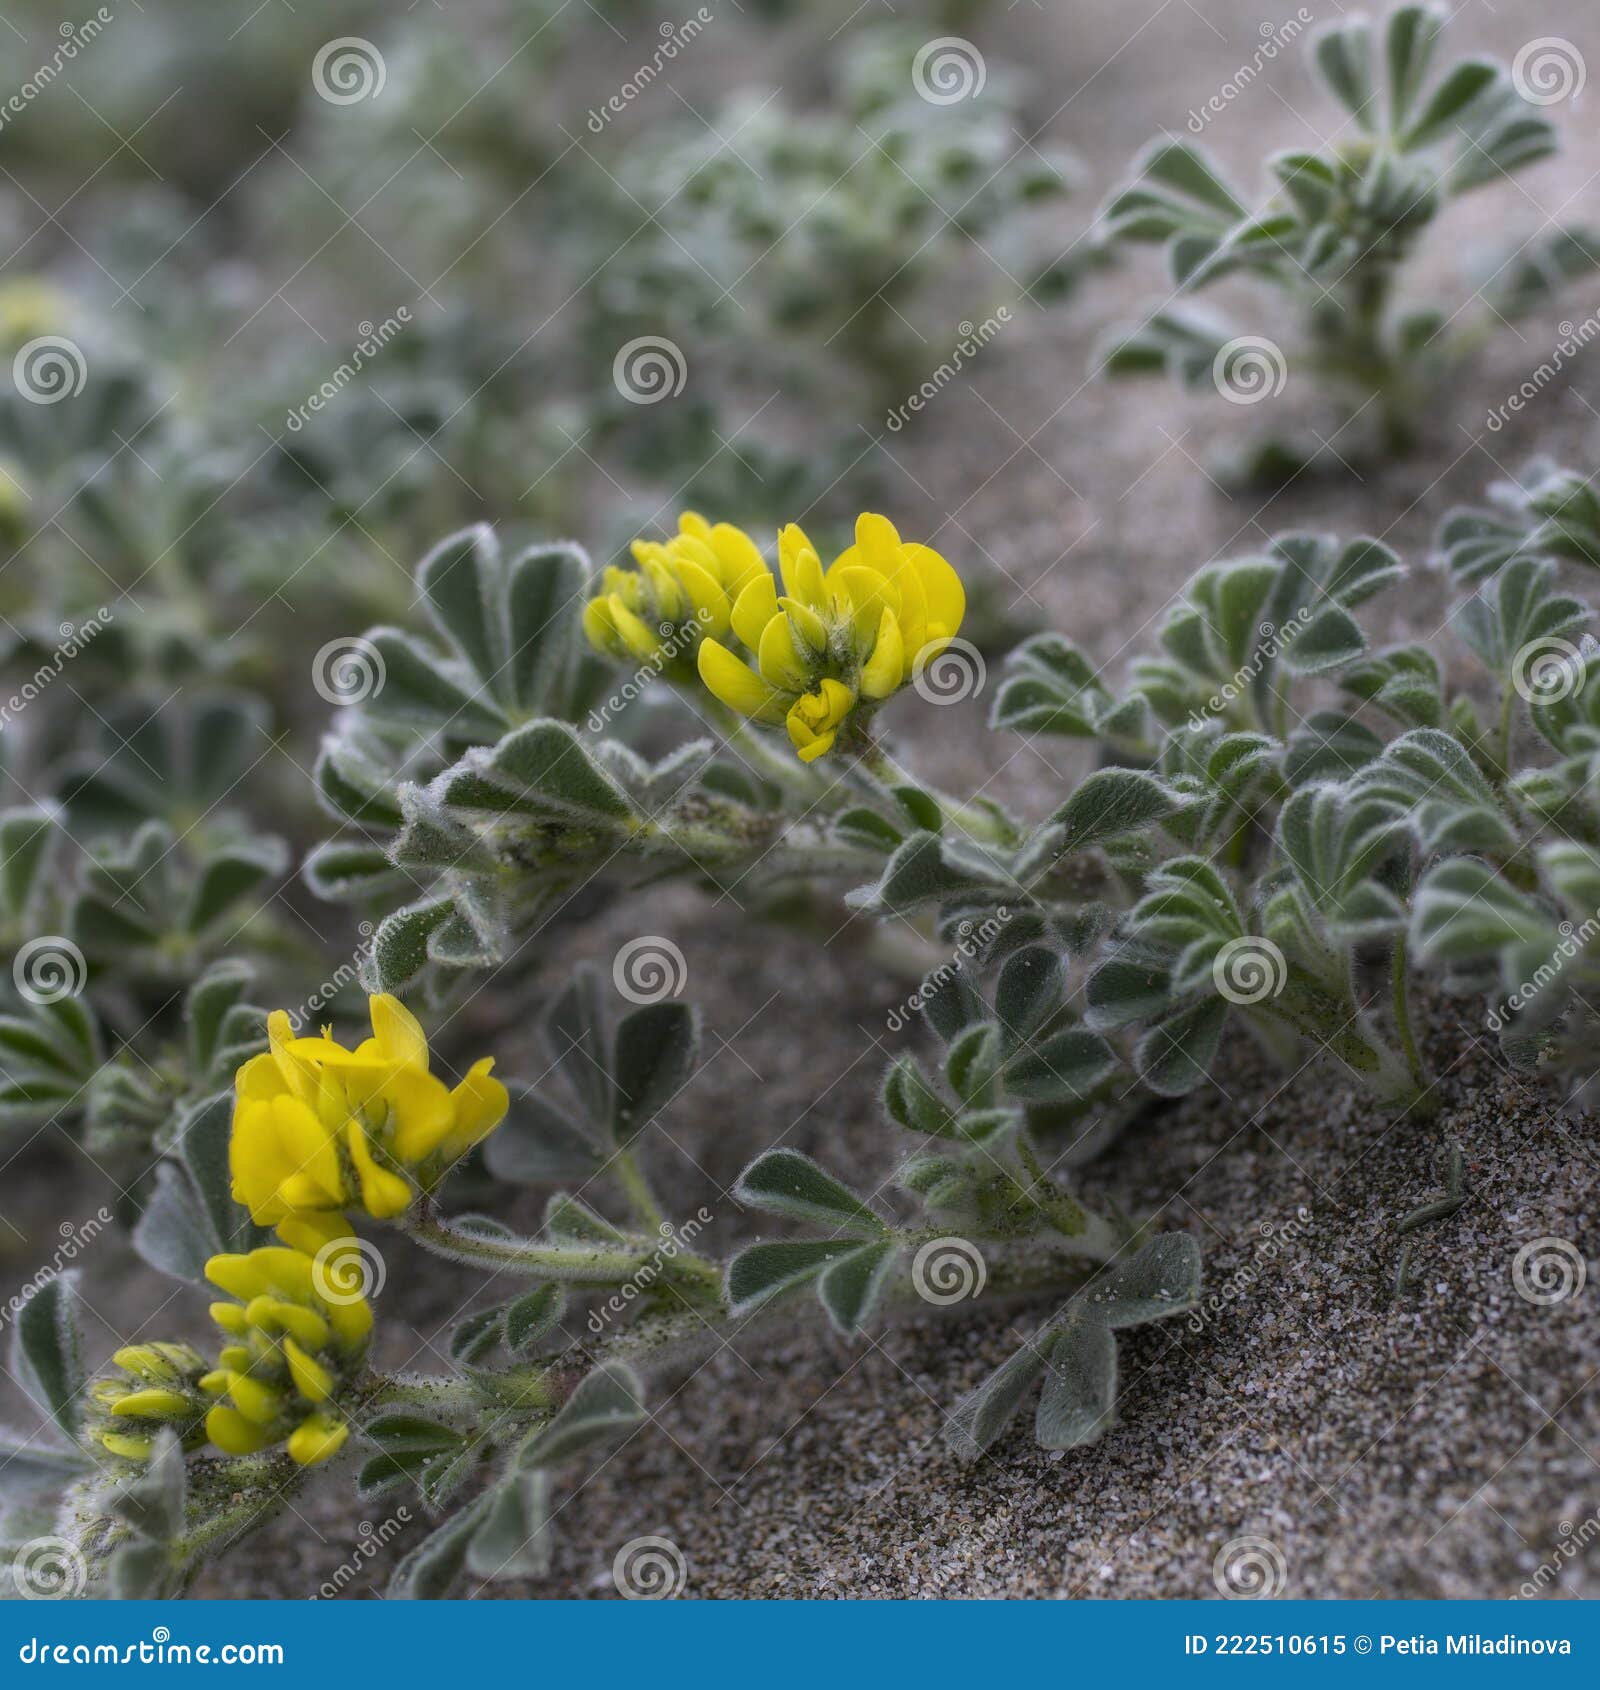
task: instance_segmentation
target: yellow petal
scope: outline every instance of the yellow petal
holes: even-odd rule
[[[218,1301],[209,1305],[209,1312],[214,1322],[227,1334],[233,1336],[242,1336],[248,1328],[248,1320],[243,1307],[235,1303]]]
[[[775,723],[783,719],[789,701],[744,662],[714,639],[706,639],[700,646],[697,660],[700,677],[712,694],[735,711],[764,722]]]
[[[752,651],[758,650],[762,634],[769,623],[780,614],[776,584],[770,573],[764,569],[760,575],[751,579],[739,593],[733,605],[731,621],[733,629],[743,643]]]
[[[227,1454],[240,1455],[255,1453],[271,1442],[270,1433],[262,1426],[254,1424],[229,1405],[219,1403],[209,1410],[206,1417],[206,1432],[210,1441]]]
[[[604,656],[616,658],[623,654],[624,649],[611,619],[609,596],[603,595],[589,600],[584,607],[581,620],[583,632],[592,647]]]
[[[648,663],[654,659],[659,649],[661,637],[658,628],[646,622],[621,603],[620,597],[614,595],[611,601],[610,614],[618,635],[629,653],[640,661]]]
[[[453,1158],[463,1154],[493,1131],[506,1116],[509,1106],[509,1097],[506,1087],[492,1076],[493,1058],[483,1058],[477,1062],[450,1095],[455,1124],[446,1148],[448,1154]]]
[[[327,1415],[314,1415],[301,1423],[289,1437],[288,1451],[292,1459],[300,1466],[311,1466],[329,1458],[341,1448],[348,1436],[348,1424]]]
[[[348,1217],[340,1210],[326,1209],[315,1211],[299,1211],[288,1214],[274,1224],[279,1237],[289,1248],[313,1257],[328,1243],[353,1235]]]
[[[111,1412],[124,1416],[138,1416],[167,1419],[188,1417],[193,1407],[189,1398],[179,1393],[161,1388],[151,1388],[129,1393],[118,1400]]]
[[[965,594],[959,575],[941,554],[924,545],[912,543],[903,547],[909,570],[920,583],[926,603],[927,639],[947,641],[959,631],[965,612]]]
[[[101,1431],[95,1434],[100,1444],[110,1453],[129,1460],[147,1460],[154,1445],[150,1438],[108,1431]]]
[[[251,1256],[235,1253],[221,1253],[210,1257],[205,1265],[205,1277],[217,1287],[246,1302],[267,1289],[267,1278],[260,1265]]]
[[[283,1346],[292,1379],[301,1396],[310,1401],[319,1403],[328,1400],[332,1395],[335,1381],[332,1373],[297,1344],[293,1338],[286,1338]]]
[[[404,1166],[413,1166],[431,1155],[452,1129],[454,1119],[449,1094],[442,1081],[432,1074],[409,1071],[396,1077],[385,1091],[394,1113],[392,1131],[388,1142],[394,1158]]]
[[[378,1219],[387,1219],[402,1213],[410,1207],[415,1192],[409,1183],[396,1174],[380,1165],[373,1155],[367,1136],[359,1122],[351,1121],[346,1130],[346,1144],[355,1168],[360,1187],[362,1206],[368,1214]]]
[[[731,623],[732,605],[728,594],[717,578],[707,569],[692,560],[685,559],[678,562],[677,571],[685,594],[694,613],[696,624],[703,634],[719,637],[726,635]]]
[[[858,516],[855,527],[856,545],[863,563],[885,575],[893,574],[898,564],[898,557],[901,541],[895,526],[884,516],[874,513],[863,513]]]
[[[804,691],[810,684],[811,666],[799,649],[788,616],[780,615],[769,622],[763,632],[758,652],[760,674],[773,688],[790,693]]]
[[[278,1389],[248,1375],[235,1372],[230,1378],[228,1392],[234,1405],[245,1418],[256,1425],[268,1426],[281,1415],[284,1405],[283,1395]]]
[[[825,656],[829,647],[829,635],[827,625],[819,614],[796,599],[786,596],[779,601],[792,626],[797,643],[816,657]]]
[[[730,595],[736,595],[750,580],[769,573],[759,547],[747,532],[730,523],[720,522],[710,531],[709,542],[722,567],[722,579]]]
[[[860,685],[862,696],[871,699],[885,699],[902,685],[904,674],[904,646],[898,622],[893,612],[886,607],[882,611],[875,645],[871,656],[861,671]]]
[[[798,525],[788,524],[779,534],[780,569],[787,593],[821,611],[827,608],[822,567],[814,547]]]
[[[392,994],[382,993],[370,997],[369,1010],[375,1038],[385,1055],[410,1067],[427,1068],[429,1057],[426,1035],[416,1017]]]

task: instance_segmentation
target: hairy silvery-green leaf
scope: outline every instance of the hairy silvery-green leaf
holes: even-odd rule
[[[670,1001],[641,1006],[622,1019],[617,1028],[612,1047],[610,1069],[613,1085],[612,1130],[618,1142],[630,1140],[678,1095],[692,1075],[698,1058],[698,1033],[692,1008],[687,1004]]]
[[[1009,655],[991,714],[991,726],[998,730],[1089,739],[1104,731],[1103,725],[1113,706],[1113,698],[1078,648],[1055,633],[1033,635]]]
[[[104,1060],[98,1021],[83,1000],[66,997],[30,1008],[28,1015],[0,1015],[0,1121],[22,1123],[51,1116],[66,1120],[87,1102],[88,1090]]]
[[[911,834],[894,852],[877,883],[851,891],[846,900],[853,907],[878,914],[911,913],[958,896],[981,891],[1002,898],[1020,891],[1004,868],[976,847],[927,832]]]
[[[41,807],[0,810],[0,912],[10,924],[19,927],[32,912],[51,863],[53,852],[61,837],[58,819],[54,811]]]
[[[1036,1421],[1036,1433],[1045,1447],[1070,1447],[1095,1440],[1109,1423],[1115,1400],[1116,1378],[1114,1331],[1185,1312],[1194,1306],[1200,1291],[1199,1247],[1190,1235],[1173,1233],[1157,1236],[1125,1262],[1114,1262],[1099,1270],[1026,1345],[965,1399],[952,1414],[947,1439],[957,1452],[971,1458],[989,1449],[1021,1407],[1041,1374],[1047,1382]]]
[[[859,1239],[835,1238],[775,1241],[748,1246],[733,1257],[728,1266],[726,1286],[730,1311],[738,1316],[748,1313],[813,1280],[831,1265],[863,1247]]]
[[[16,1316],[10,1355],[9,1374],[69,1442],[77,1439],[84,1408],[85,1379],[77,1307],[77,1272],[67,1271],[55,1274],[26,1301]]]
[[[1060,1005],[1065,985],[1060,958],[1048,948],[1033,946],[1012,953],[1001,969],[994,996],[995,1015],[1001,1029],[1002,1049],[1008,1053],[1027,1041],[1031,1035]]]
[[[1436,864],[1425,873],[1417,887],[1412,914],[1412,939],[1419,958],[1425,961],[1460,962],[1497,954],[1512,946],[1541,943],[1554,927],[1554,920],[1536,902],[1512,886],[1491,865],[1476,858],[1460,857]]]
[[[1001,1076],[1007,1094],[1029,1102],[1053,1103],[1079,1101],[1090,1097],[1110,1078],[1122,1070],[1119,1058],[1109,1044],[1095,1033],[1076,1027],[1064,1027],[1026,1046],[1008,1061]]]
[[[1353,795],[1381,800],[1407,811],[1426,852],[1447,846],[1456,850],[1516,850],[1517,840],[1491,787],[1465,748],[1450,734],[1436,729],[1417,729],[1390,743],[1379,758],[1358,772],[1349,785]]]
[[[957,1130],[954,1117],[914,1056],[902,1055],[892,1064],[885,1078],[883,1093],[884,1107],[893,1120],[912,1132],[935,1137],[949,1136]]]
[[[1062,830],[1060,848],[1062,856],[1083,851],[1125,833],[1139,830],[1179,812],[1186,802],[1183,796],[1158,778],[1135,770],[1105,769],[1088,776],[1051,818]]]
[[[495,1176],[521,1185],[587,1179],[601,1166],[601,1152],[565,1112],[531,1091],[523,1091],[513,1102],[507,1118],[483,1147],[486,1163]]]
[[[195,1284],[204,1284],[206,1260],[220,1252],[246,1252],[267,1241],[267,1230],[254,1226],[247,1211],[233,1199],[229,1152],[233,1106],[232,1094],[220,1092],[184,1111],[166,1139],[153,1190],[134,1229],[133,1242],[139,1254],[160,1271]]]
[[[386,1594],[391,1600],[437,1599],[446,1595],[463,1569],[471,1540],[489,1511],[491,1497],[486,1493],[435,1528],[425,1539],[402,1558],[388,1584]]]
[[[488,1582],[542,1576],[550,1570],[551,1546],[549,1479],[547,1472],[537,1469],[530,1472],[515,1471],[504,1476],[488,1493],[488,1506],[468,1545],[464,1566],[469,1576]]]
[[[860,1332],[870,1320],[900,1259],[900,1246],[892,1239],[886,1238],[855,1251],[826,1268],[817,1282],[819,1299],[833,1324],[843,1335],[852,1336]]]
[[[1073,1448],[1095,1442],[1112,1421],[1116,1396],[1116,1341],[1110,1329],[1093,1319],[1066,1318],[1052,1335],[1035,1422],[1035,1438],[1042,1448],[1053,1449]]]
[[[733,1189],[734,1196],[749,1207],[795,1219],[808,1220],[847,1231],[884,1232],[884,1223],[864,1201],[810,1159],[791,1150],[772,1150],[757,1158],[740,1176]]]
[[[645,1416],[643,1387],[634,1371],[624,1363],[613,1361],[602,1363],[585,1376],[548,1425],[533,1434],[518,1450],[515,1459],[520,1470],[551,1466],[582,1449],[619,1440],[642,1423]]]

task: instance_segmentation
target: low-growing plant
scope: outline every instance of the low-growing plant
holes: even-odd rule
[[[1368,438],[1387,456],[1415,445],[1439,382],[1500,324],[1536,309],[1600,262],[1600,235],[1578,225],[1545,227],[1493,267],[1485,283],[1463,303],[1436,300],[1405,280],[1424,236],[1457,198],[1505,180],[1558,149],[1558,131],[1494,61],[1471,56],[1434,72],[1434,56],[1447,14],[1432,5],[1405,5],[1389,13],[1380,40],[1369,19],[1354,15],[1316,33],[1310,52],[1319,80],[1345,113],[1325,149],[1280,151],[1265,162],[1275,188],[1264,205],[1253,207],[1202,146],[1170,136],[1152,144],[1102,211],[1107,233],[1117,243],[1164,242],[1175,295],[1134,328],[1116,332],[1101,356],[1113,376],[1162,372],[1242,404],[1274,395],[1301,372],[1336,396],[1342,409],[1332,446],[1313,455],[1326,466],[1371,455]],[[1297,319],[1299,338],[1282,348],[1254,321],[1245,328],[1189,306],[1186,298],[1229,276],[1248,278],[1265,298],[1275,291]],[[1271,441],[1252,460],[1261,474],[1287,474],[1309,459],[1293,442]]]
[[[943,1054],[897,1053],[882,1086],[885,1118],[916,1141],[864,1190],[783,1145],[760,1149],[732,1189],[739,1207],[798,1229],[709,1249],[714,1214],[662,1191],[651,1129],[694,1077],[699,1020],[673,993],[614,976],[632,1006],[619,1016],[587,968],[544,1001],[537,1083],[502,1082],[485,1056],[437,1077],[422,1024],[387,990],[370,997],[372,1036],[353,1046],[246,1005],[247,975],[219,967],[189,995],[189,1041],[156,1078],[104,1057],[93,1020],[72,1008],[0,1025],[5,1049],[37,1063],[37,1106],[81,1086],[103,1133],[144,1133],[161,1158],[133,1238],[162,1271],[219,1288],[214,1352],[177,1333],[122,1348],[96,1381],[82,1374],[70,1273],[48,1278],[17,1317],[12,1368],[52,1420],[51,1436],[13,1439],[4,1470],[10,1536],[50,1530],[79,1558],[86,1589],[168,1594],[319,1474],[353,1463],[359,1494],[414,1493],[434,1524],[396,1566],[390,1592],[420,1597],[548,1569],[555,1483],[650,1421],[649,1380],[698,1361],[729,1338],[811,1310],[841,1336],[977,1296],[1049,1302],[1028,1341],[949,1414],[949,1443],[969,1457],[992,1447],[1037,1384],[1036,1437],[1058,1449],[1097,1438],[1119,1404],[1116,1332],[1193,1307],[1200,1290],[1195,1241],[1084,1200],[1071,1175],[1155,1099],[1209,1084],[1231,1027],[1285,1067],[1332,1063],[1400,1118],[1424,1121],[1437,1091],[1412,1025],[1413,976],[1477,998],[1508,1063],[1586,1090],[1595,1080],[1591,995],[1600,967],[1600,834],[1588,783],[1597,737],[1587,608],[1557,581],[1563,560],[1586,555],[1593,484],[1538,464],[1502,516],[1456,511],[1440,526],[1452,654],[1435,641],[1374,647],[1353,612],[1401,579],[1404,565],[1377,540],[1287,534],[1260,554],[1203,568],[1119,684],[1054,633],[1024,643],[996,691],[997,730],[1080,742],[1101,760],[1035,823],[916,784],[889,752],[876,711],[959,641],[963,588],[948,561],[871,515],[830,566],[798,528],[779,536],[780,581],[747,533],[695,517],[597,578],[571,546],[504,556],[485,531],[446,541],[420,571],[436,643],[373,633],[388,679],[329,741],[323,795],[379,832],[317,853],[312,881],[360,888],[375,910],[425,865],[445,888],[385,918],[367,966],[371,986],[426,980],[435,998],[515,941],[505,911],[570,895],[598,849],[708,878],[759,853],[731,854],[731,815],[766,815],[789,877],[819,889],[857,882],[847,902],[952,947],[913,995]],[[375,1362],[373,1298],[417,1248],[519,1283],[517,1295],[456,1319],[444,1375],[386,1371]],[[606,661],[649,666],[639,697],[696,701],[719,737],[646,761],[593,716]],[[536,1236],[450,1205],[451,1177],[470,1160],[476,1194],[533,1184],[550,1192]],[[764,795],[715,770],[734,755]],[[660,727],[673,710],[621,706]]]

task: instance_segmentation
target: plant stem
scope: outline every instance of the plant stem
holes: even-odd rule
[[[1391,994],[1394,1017],[1400,1041],[1413,1081],[1420,1095],[1426,1088],[1425,1072],[1416,1040],[1410,1009],[1408,983],[1408,950],[1406,937],[1403,933],[1396,937],[1391,956]]]
[[[631,1148],[623,1147],[614,1152],[608,1163],[609,1171],[617,1178],[635,1218],[642,1226],[655,1233],[670,1233],[671,1227],[652,1190]]]

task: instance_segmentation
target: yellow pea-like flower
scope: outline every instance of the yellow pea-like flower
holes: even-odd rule
[[[598,652],[621,661],[633,661],[688,678],[693,674],[695,653],[702,639],[727,635],[735,600],[747,582],[767,572],[759,550],[748,534],[728,523],[711,524],[693,511],[681,515],[678,533],[664,542],[640,539],[632,543],[633,568],[609,567],[602,573],[602,591],[587,602],[582,619],[585,635]]]
[[[350,1050],[330,1036],[296,1037],[285,1012],[274,1012],[268,1019],[269,1050],[238,1070],[230,1152],[233,1194],[259,1225],[275,1227],[285,1242],[309,1253],[350,1232],[346,1211],[356,1207],[378,1219],[392,1218],[408,1210],[420,1192],[432,1190],[450,1166],[499,1124],[510,1103],[504,1086],[491,1076],[492,1058],[482,1058],[452,1090],[430,1072],[426,1037],[418,1021],[392,996],[378,995],[369,1000],[374,1036]]]
[[[197,1380],[210,1402],[204,1418],[204,1435],[223,1452],[242,1456],[285,1442],[292,1458],[301,1465],[311,1465],[335,1454],[349,1434],[335,1403],[341,1387],[358,1373],[370,1342],[374,1316],[364,1294],[345,1279],[329,1256],[313,1257],[289,1247],[263,1247],[245,1254],[220,1254],[207,1263],[207,1278],[237,1301],[212,1304],[212,1317],[229,1341],[220,1352],[217,1366]]]
[[[118,1372],[96,1379],[89,1388],[90,1409],[86,1425],[87,1435],[110,1454],[126,1460],[147,1460],[162,1429],[171,1429],[184,1448],[194,1448],[205,1441],[203,1420],[208,1404],[199,1382],[207,1366],[199,1353],[186,1344],[158,1342],[126,1346],[113,1354],[112,1361]]]
[[[733,603],[728,632],[712,631],[699,644],[697,665],[701,680],[719,701],[738,714],[769,724],[783,724],[800,759],[809,763],[833,748],[841,731],[905,685],[957,635],[966,609],[960,576],[941,555],[925,545],[903,541],[888,518],[867,512],[857,519],[855,541],[827,568],[804,531],[790,523],[779,534],[779,581],[766,571],[751,576]],[[733,637],[745,648],[743,656],[732,647]]]

